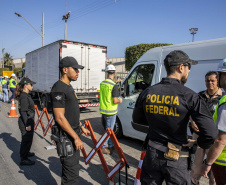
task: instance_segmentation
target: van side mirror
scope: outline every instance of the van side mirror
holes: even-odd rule
[[[120,86],[120,95],[124,98],[125,98],[124,91],[124,84]]]
[[[127,80],[121,85],[120,90],[120,94],[124,99],[126,96],[126,89],[128,81]]]

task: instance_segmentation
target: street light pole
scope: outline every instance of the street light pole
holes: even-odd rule
[[[42,18],[42,46],[44,46],[44,13],[43,11]]]
[[[199,28],[190,28],[189,30],[191,35],[192,34],[193,35],[192,40],[193,43],[194,41],[194,35],[197,33],[198,29]]]
[[[2,68],[4,68],[4,52],[5,48],[2,48],[2,61],[3,65],[2,63]]]
[[[15,12],[15,13],[18,17],[22,17],[36,32],[42,37],[42,46],[44,46],[44,13],[41,15],[43,15],[42,20],[42,34],[41,34],[33,27],[31,23],[26,20],[21,14]]]
[[[67,14],[63,15],[62,21],[63,20],[65,20],[65,40],[67,40],[67,21],[70,16],[70,10]]]

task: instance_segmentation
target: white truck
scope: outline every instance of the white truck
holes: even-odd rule
[[[51,100],[49,94],[54,83],[60,79],[59,65],[59,61],[63,58],[67,56],[72,56],[77,60],[79,64],[84,66],[84,69],[80,71],[77,81],[70,82],[77,96],[79,101],[79,106],[80,108],[92,106],[99,106],[99,98],[100,84],[105,78],[105,71],[107,56],[107,46],[85,43],[72,41],[60,40],[50,44],[33,51],[26,54],[26,59],[25,76],[36,82],[33,88],[33,95],[39,100],[42,107],[46,107],[51,110]]]
[[[144,139],[148,130],[148,125],[144,124],[138,124],[132,122],[132,115],[135,103],[137,99],[141,89],[146,89],[144,88],[150,85],[153,85],[160,82],[162,78],[167,76],[164,66],[164,59],[168,53],[174,50],[181,50],[188,54],[190,58],[198,61],[198,65],[192,65],[189,75],[187,83],[185,85],[190,88],[196,92],[206,89],[205,84],[205,74],[209,71],[213,71],[217,69],[219,62],[226,58],[226,38],[221,38],[223,39],[218,39],[196,42],[166,46],[154,48],[149,50],[137,61],[124,79],[121,84],[121,95],[123,99],[123,103],[118,105],[118,111],[114,131],[117,137],[121,137],[123,135],[141,140],[145,140]]]

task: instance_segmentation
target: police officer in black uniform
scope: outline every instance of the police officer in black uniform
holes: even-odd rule
[[[34,131],[34,120],[35,114],[34,103],[29,93],[33,88],[33,84],[36,84],[28,78],[24,77],[16,87],[15,94],[16,99],[18,99],[19,103],[18,107],[20,115],[19,119],[18,120],[19,129],[20,129],[22,135],[22,139],[20,147],[20,154],[21,160],[20,165],[33,165],[36,163],[28,158],[29,157],[36,155],[32,152],[30,152],[31,147],[33,139]]]
[[[60,80],[55,83],[52,88],[51,93],[51,97],[53,105],[53,113],[56,125],[57,125],[63,130],[61,130],[71,142],[73,146],[73,150],[72,155],[68,156],[61,156],[60,159],[62,166],[62,172],[61,185],[76,185],[78,181],[79,175],[79,162],[80,154],[79,150],[83,148],[83,144],[79,137],[80,130],[80,126],[82,130],[85,135],[89,135],[91,133],[86,129],[82,126],[80,124],[80,112],[78,104],[78,100],[73,88],[70,84],[71,81],[76,81],[78,77],[79,73],[79,69],[83,69],[84,67],[78,64],[77,60],[72,57],[64,57],[60,62],[59,66],[61,74]]]
[[[200,134],[197,142],[200,147],[207,149],[212,145],[217,134],[216,126],[213,121],[212,116],[206,106],[204,101],[192,90],[184,86],[187,80],[190,70],[192,64],[197,64],[197,62],[190,59],[187,54],[180,50],[176,50],[169,53],[164,60],[164,64],[167,72],[167,77],[163,78],[161,82],[144,90],[139,96],[136,103],[133,114],[133,121],[136,123],[141,123],[148,122],[149,126],[149,131],[147,136],[149,140],[146,155],[143,162],[141,177],[141,181],[142,185],[160,185],[165,180],[167,184],[190,184],[190,177],[188,169],[188,149],[183,145],[188,143],[187,138],[187,126],[190,115],[200,129]]]

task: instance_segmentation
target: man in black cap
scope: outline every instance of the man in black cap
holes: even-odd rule
[[[180,50],[176,50],[169,53],[164,60],[165,69],[167,73],[167,77],[163,78],[161,82],[144,90],[139,96],[136,103],[133,114],[133,121],[136,123],[141,123],[148,122],[149,126],[147,151],[143,163],[141,175],[141,185],[160,185],[165,180],[167,184],[191,184],[188,168],[188,160],[189,154],[188,150],[187,127],[190,115],[200,129],[200,134],[197,142],[200,147],[207,149],[214,143],[214,140],[217,135],[217,130],[211,115],[204,102],[194,91],[184,86],[187,80],[191,66],[198,63],[190,59],[187,54]]]
[[[53,112],[55,120],[55,124],[59,126],[62,130],[63,135],[67,137],[71,142],[73,146],[73,154],[69,156],[61,156],[60,158],[62,166],[62,172],[61,185],[73,185],[77,184],[79,176],[79,165],[80,151],[83,147],[83,144],[79,137],[80,127],[86,136],[90,134],[88,130],[81,126],[79,119],[80,119],[80,112],[78,104],[78,100],[76,95],[70,83],[72,81],[76,81],[79,73],[79,69],[83,69],[84,67],[78,64],[75,58],[71,57],[66,57],[61,60],[59,64],[59,68],[61,73],[61,79],[54,84],[51,91],[51,97],[53,105]]]

